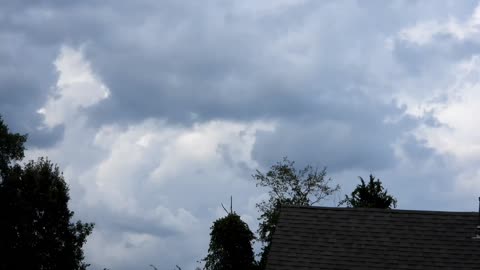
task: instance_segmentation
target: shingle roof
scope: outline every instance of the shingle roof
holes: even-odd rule
[[[412,269],[433,270],[454,269],[458,270],[473,269],[480,270],[480,240],[471,239],[475,236],[475,229],[478,224],[478,213],[472,212],[446,212],[344,208],[310,207],[294,207],[290,206],[281,208],[280,219],[273,237],[271,249],[268,257],[267,270],[314,269],[375,270]]]

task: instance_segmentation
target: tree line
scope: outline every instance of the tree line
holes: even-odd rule
[[[23,160],[27,136],[10,132],[0,115],[0,270],[8,269],[77,270],[86,270],[89,265],[84,260],[83,247],[95,224],[73,221],[74,212],[68,209],[69,195],[69,188],[59,167],[46,158],[42,158],[20,165],[19,162]],[[202,260],[205,270],[261,270],[265,269],[269,251],[282,206],[286,205],[301,206],[311,206],[316,205],[338,193],[340,189],[327,175],[326,168],[319,169],[309,165],[301,169],[297,169],[294,162],[285,157],[282,161],[276,163],[265,173],[257,170],[252,176],[257,186],[268,189],[268,199],[256,204],[259,214],[259,227],[256,236],[249,227],[231,207],[226,216],[212,222],[208,254]],[[380,180],[370,174],[368,183],[360,176],[360,182],[353,191],[340,202],[338,206],[369,208],[381,208],[388,209],[396,207],[397,200],[384,189]],[[254,254],[252,243],[259,241],[263,244],[259,254]],[[151,264],[152,269],[158,269]]]
[[[206,270],[265,270],[268,255],[282,206],[286,205],[295,206],[313,206],[330,197],[340,190],[339,185],[333,185],[331,178],[327,178],[326,168],[319,170],[309,165],[302,169],[297,169],[294,162],[286,158],[272,166],[268,172],[264,173],[257,170],[253,176],[258,186],[268,188],[268,199],[261,202],[256,205],[260,214],[259,221],[258,238],[249,230],[248,226],[233,210],[224,217],[216,220],[211,228],[211,238],[208,256],[204,259]],[[367,184],[361,176],[360,182],[353,191],[340,202],[339,206],[363,208],[377,208],[390,209],[396,207],[397,200],[384,189],[380,180],[371,175]],[[262,241],[262,249],[257,262],[254,258],[252,244],[255,239]]]
[[[0,269],[22,269],[26,270],[43,269],[47,270],[60,269],[85,270],[89,266],[84,261],[84,256],[82,248],[93,228],[93,224],[72,220],[74,213],[68,209],[69,189],[59,168],[46,158],[40,158],[36,161],[30,161],[21,167],[17,162],[23,160],[27,136],[16,133],[11,133],[0,116],[0,259]]]

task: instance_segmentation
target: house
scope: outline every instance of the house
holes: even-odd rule
[[[317,207],[300,207],[288,206],[282,207],[267,262],[266,270],[312,270],[316,269],[371,270],[415,269],[430,270],[467,270],[480,269],[480,259],[479,212],[452,212],[343,208]]]

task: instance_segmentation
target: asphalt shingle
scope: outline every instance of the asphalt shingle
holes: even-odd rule
[[[306,269],[378,270],[397,269],[410,269],[435,270],[449,269],[467,270],[480,269],[480,240],[472,238],[476,235],[476,227],[479,222],[479,215],[475,212],[451,212],[371,209],[286,206],[282,208],[277,229],[273,237],[271,250],[268,257],[267,270]]]

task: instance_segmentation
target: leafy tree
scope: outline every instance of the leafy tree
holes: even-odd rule
[[[282,161],[277,163],[271,167],[269,171],[265,174],[257,170],[253,177],[257,182],[257,186],[269,188],[269,199],[261,202],[256,205],[261,215],[259,218],[260,223],[258,231],[259,239],[263,242],[264,246],[261,254],[261,258],[259,263],[260,269],[264,269],[266,265],[266,260],[270,249],[270,245],[278,220],[281,206],[285,205],[308,206],[315,205],[335,193],[341,188],[338,185],[332,186],[330,178],[326,178],[326,168],[319,170],[309,165],[302,169],[296,170],[294,162],[285,157]]]
[[[31,270],[35,269],[50,270],[64,269],[81,270],[86,269],[88,265],[83,262],[84,257],[82,249],[87,237],[92,232],[93,224],[78,221],[75,223],[71,222],[74,213],[68,209],[69,194],[67,185],[59,168],[46,159],[41,158],[37,161],[30,161],[22,167],[18,165],[13,165],[7,160],[7,170],[3,171],[3,179],[0,184],[0,269],[14,269]],[[19,137],[15,134],[10,134],[2,122],[0,130],[7,131],[0,134],[0,142],[7,142],[0,150],[0,156],[15,160],[22,158],[24,137]]]
[[[352,192],[350,198],[347,194],[344,200],[340,203],[341,205],[345,204],[349,207],[360,208],[377,208],[390,209],[396,207],[397,200],[386,192],[388,191],[384,189],[380,180],[375,178],[372,174],[370,177],[368,184],[366,184],[363,178],[359,177],[361,183],[357,185],[354,191]]]
[[[255,263],[253,250],[251,244],[255,238],[253,234],[246,223],[242,221],[240,217],[234,212],[230,212],[228,215],[215,221],[211,229],[211,239],[209,247],[208,254],[204,260],[206,262],[205,269],[210,270],[249,270],[254,269]]]
[[[10,133],[10,132],[7,126],[3,121],[2,117],[0,115],[0,180],[6,177],[6,173],[11,166],[12,161],[18,161],[24,158],[24,151],[25,149],[24,144],[27,138],[27,135],[21,135],[17,133]]]

